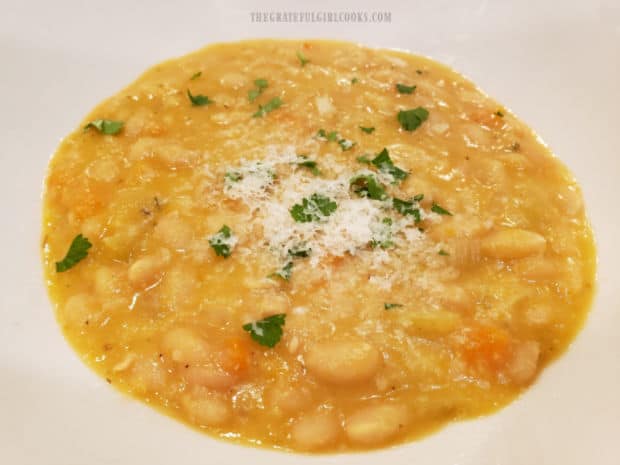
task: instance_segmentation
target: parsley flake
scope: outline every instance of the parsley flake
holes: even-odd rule
[[[371,165],[372,161],[368,156],[369,155],[363,155],[356,158],[356,160],[360,163]]]
[[[408,174],[407,172],[395,166],[392,161],[386,148],[385,148],[370,162],[374,165],[381,171],[388,174],[392,176],[394,184],[407,178]]]
[[[338,144],[342,149],[343,151],[347,151],[351,149],[352,147],[356,145],[356,143],[352,141],[343,138],[338,140]]]
[[[319,129],[317,133],[317,137],[328,141],[337,141],[338,139],[338,133],[335,131],[326,132],[326,130],[324,129]]]
[[[280,269],[269,275],[268,277],[273,278],[280,278],[286,281],[289,281],[292,274],[293,261],[289,261]]]
[[[222,257],[227,258],[231,255],[232,249],[236,242],[231,230],[227,225],[223,225],[221,229],[214,235],[209,239],[209,243],[214,250],[217,255]]]
[[[453,214],[436,203],[434,201],[431,207],[431,211],[438,214],[452,216]]]
[[[248,96],[249,102],[253,102],[259,95],[261,95],[264,90],[264,89],[268,87],[268,81],[265,79],[260,78],[253,81],[256,88],[251,90],[248,92]]]
[[[283,332],[282,328],[285,324],[286,314],[276,314],[260,320],[243,325],[242,329],[250,333],[252,339],[261,345],[273,348],[281,339]]]
[[[419,127],[428,117],[429,113],[425,108],[421,107],[416,107],[418,108],[407,110],[402,110],[398,112],[397,118],[402,128],[408,131],[413,131]]]
[[[408,86],[404,84],[397,83],[396,86],[397,91],[402,94],[411,94],[415,91],[416,87],[415,85],[411,86]]]
[[[317,176],[320,175],[320,171],[317,166],[317,162],[313,160],[308,159],[306,156],[302,155],[296,162],[292,162],[298,166],[304,167],[310,169],[311,173]]]
[[[78,234],[71,242],[69,249],[64,258],[60,261],[55,263],[56,267],[56,272],[64,272],[75,266],[80,261],[87,257],[88,251],[92,246],[88,239],[81,234]]]
[[[88,130],[89,128],[93,128],[97,130],[101,133],[107,135],[114,135],[120,132],[124,125],[124,122],[104,119],[100,119],[89,122],[84,128],[84,130]]]
[[[495,115],[499,117],[504,117],[504,113],[500,110],[499,110],[497,111],[496,111]]]
[[[296,54],[297,57],[300,62],[301,66],[304,67],[309,61],[301,51],[297,51]]]
[[[356,77],[355,77],[351,79],[351,84],[355,84],[359,82],[359,79]]]
[[[403,305],[402,304],[394,303],[384,303],[384,308],[385,310],[389,310],[394,308],[403,307]]]
[[[264,105],[259,105],[258,111],[253,114],[253,117],[262,117],[266,114],[280,107],[283,103],[280,97],[274,97]]]
[[[199,71],[195,73],[190,77],[190,80],[196,80],[197,78],[201,77],[202,73],[203,72]]]
[[[187,93],[188,97],[191,102],[193,106],[201,106],[208,105],[214,103],[214,101],[212,100],[207,96],[199,94],[197,95],[192,95],[192,94],[188,88]]]
[[[378,181],[374,175],[360,174],[350,179],[350,186],[353,187],[354,192],[361,197],[366,197],[375,200],[385,200],[387,197],[384,186]]]
[[[359,129],[368,134],[370,134],[374,132],[375,131],[375,127],[367,127],[359,126]]]
[[[450,254],[446,251],[444,249],[440,249],[438,252],[438,255],[443,256],[449,256]]]
[[[295,258],[305,258],[309,256],[311,252],[311,249],[301,245],[297,245],[299,246],[295,246],[288,250],[288,255]]]
[[[310,198],[303,198],[301,204],[295,204],[290,210],[291,215],[295,221],[305,223],[307,222],[318,221],[332,214],[337,208],[336,202],[326,196],[317,193],[313,193]]]
[[[415,196],[413,200],[409,201],[404,200],[394,197],[392,200],[392,205],[395,210],[404,216],[410,215],[414,217],[414,221],[417,225],[421,220],[421,216],[419,208],[415,204]]]

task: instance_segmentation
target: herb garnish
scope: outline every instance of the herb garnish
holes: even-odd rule
[[[262,117],[266,114],[280,107],[283,103],[280,97],[274,97],[264,105],[259,105],[258,111],[253,114],[253,117]]]
[[[384,308],[385,310],[389,310],[394,308],[403,307],[403,305],[402,304],[394,303],[384,303]]]
[[[381,171],[387,173],[393,177],[393,183],[404,180],[408,176],[407,172],[395,166],[392,161],[386,148],[385,148],[370,162],[374,165]]]
[[[291,215],[295,221],[304,223],[307,222],[318,221],[332,214],[337,208],[337,203],[328,197],[317,193],[313,193],[310,198],[303,198],[301,204],[295,204],[290,210]]]
[[[193,106],[201,106],[208,105],[214,103],[213,100],[209,99],[209,97],[201,94],[196,95],[192,95],[192,94],[188,88],[187,93],[188,97],[191,102]]]
[[[248,92],[248,96],[249,102],[253,102],[259,95],[261,95],[264,90],[264,89],[268,87],[268,81],[265,79],[260,78],[262,79],[258,79],[254,80],[254,85],[255,83],[256,88],[249,91]]]
[[[250,333],[252,339],[261,345],[273,348],[280,340],[283,333],[282,327],[285,323],[286,314],[276,314],[257,321],[243,325],[242,329]]]
[[[397,91],[402,94],[412,94],[416,88],[415,84],[412,86],[408,86],[404,84],[397,83],[396,86]]]
[[[359,82],[359,79],[356,77],[355,77],[351,79],[351,84],[355,84]]]
[[[449,256],[450,254],[446,251],[444,249],[440,249],[438,252],[438,255],[445,256]]]
[[[295,246],[288,250],[288,255],[295,258],[305,258],[309,256],[312,249],[308,248],[303,247],[305,246],[297,245],[299,246]]]
[[[203,72],[199,71],[195,73],[190,77],[190,80],[194,80],[198,78],[203,74],[201,73]]]
[[[384,186],[379,182],[373,174],[360,174],[350,179],[350,186],[352,186],[355,193],[362,197],[366,197],[375,200],[385,200],[387,197]]]
[[[366,133],[369,134],[373,133],[375,129],[375,127],[367,127],[359,126],[360,130],[361,130]]]
[[[338,133],[335,131],[326,132],[325,129],[319,129],[317,133],[317,137],[321,138],[328,141],[336,141],[338,138]]]
[[[223,225],[221,229],[214,235],[209,239],[209,243],[214,250],[217,255],[222,257],[227,258],[231,255],[232,248],[234,245],[234,241],[231,229],[227,225]]]
[[[313,160],[308,159],[305,155],[301,155],[299,159],[293,163],[299,166],[307,168],[311,171],[312,174],[316,175],[320,175],[320,171],[317,166],[317,162]]]
[[[124,122],[104,119],[99,119],[89,122],[84,128],[84,130],[88,130],[90,128],[96,129],[103,134],[108,135],[114,135],[120,132],[124,125]]]
[[[441,215],[445,215],[452,216],[452,213],[445,209],[436,203],[434,201],[431,207],[431,211]]]
[[[392,227],[393,221],[390,217],[386,217],[382,219],[382,228],[378,232],[377,236],[373,237],[373,238],[370,242],[370,246],[373,248],[380,246],[383,250],[394,246],[394,242],[392,240]]]
[[[352,141],[342,138],[338,140],[338,144],[342,149],[344,151],[350,150],[352,147],[356,145],[356,143]]]
[[[299,60],[302,67],[304,67],[309,61],[304,55],[301,51],[297,51],[296,54],[296,55]]]
[[[68,270],[74,266],[88,255],[88,251],[92,246],[88,239],[81,234],[78,234],[72,241],[68,251],[64,258],[60,261],[55,263],[56,267],[56,272],[63,272]]]
[[[352,141],[348,140],[344,138],[340,138],[337,131],[332,131],[328,132],[324,129],[319,129],[317,133],[317,137],[324,140],[331,141],[335,141],[339,144],[343,151],[351,150],[350,149],[357,144]]]
[[[421,107],[416,107],[418,108],[407,110],[402,110],[398,112],[397,118],[402,128],[408,131],[412,131],[416,129],[428,118],[429,112],[425,108]]]
[[[293,262],[292,261],[288,261],[280,270],[276,271],[268,276],[270,278],[280,278],[288,282],[290,278],[292,273]]]
[[[499,110],[497,111],[496,111],[495,115],[499,117],[504,117],[504,113],[500,110]]]
[[[395,210],[404,216],[410,215],[414,217],[414,221],[417,225],[421,220],[421,216],[420,211],[414,203],[417,202],[414,197],[411,201],[407,201],[394,197],[392,200],[392,205]]]
[[[355,159],[360,163],[362,163],[370,165],[372,162],[372,160],[367,156],[369,155],[361,155],[363,156],[359,156]]]

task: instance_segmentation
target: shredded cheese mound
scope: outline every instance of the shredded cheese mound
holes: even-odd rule
[[[423,236],[418,230],[413,217],[400,215],[392,207],[391,198],[381,201],[359,196],[350,188],[350,180],[357,175],[372,175],[382,180],[381,173],[365,169],[353,171],[349,169],[340,170],[334,178],[329,179],[316,176],[296,165],[300,159],[291,146],[279,152],[272,148],[268,152],[266,157],[260,161],[250,161],[242,160],[240,166],[226,169],[224,192],[229,198],[243,201],[261,224],[266,242],[270,250],[283,262],[290,258],[289,251],[302,247],[310,250],[309,264],[315,266],[326,256],[356,255],[360,250],[367,250],[369,246],[379,249],[397,248],[423,240]],[[337,208],[332,214],[320,216],[318,221],[296,222],[290,212],[292,206],[299,203],[315,194],[322,195],[336,202]],[[287,165],[293,167],[285,177],[278,173],[278,166]],[[421,217],[437,216],[420,210]]]

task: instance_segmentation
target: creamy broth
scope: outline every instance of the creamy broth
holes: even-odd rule
[[[451,421],[488,414],[506,405],[533,383],[543,368],[566,349],[586,317],[594,287],[595,250],[580,191],[572,175],[525,124],[454,71],[426,58],[339,42],[258,40],[212,46],[153,67],[124,90],[99,105],[61,145],[51,161],[44,194],[43,253],[48,289],[64,334],[83,360],[114,387],[214,436],[243,443],[300,451],[329,452],[370,449],[413,440]]]

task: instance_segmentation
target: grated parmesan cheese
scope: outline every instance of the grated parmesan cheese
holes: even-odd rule
[[[293,148],[287,148],[279,154],[271,147],[265,159],[258,161],[242,161],[240,166],[229,168],[226,175],[224,192],[228,197],[243,201],[256,216],[261,225],[268,248],[283,262],[289,259],[289,251],[302,247],[311,250],[309,261],[315,267],[326,256],[356,255],[360,250],[367,250],[370,243],[386,249],[403,246],[423,240],[423,236],[416,227],[412,216],[402,216],[394,211],[391,200],[381,201],[357,196],[350,187],[350,179],[359,174],[372,175],[383,181],[387,181],[380,171],[339,169],[335,178],[329,179],[317,177],[295,167],[294,163],[299,160]],[[337,203],[337,208],[333,213],[316,221],[303,223],[295,221],[290,212],[291,207],[306,198],[310,198],[314,193],[328,197]],[[294,167],[287,176],[276,176],[278,165],[288,164]],[[376,252],[378,261],[384,262],[390,257],[378,248]],[[420,210],[423,219],[430,214]]]

